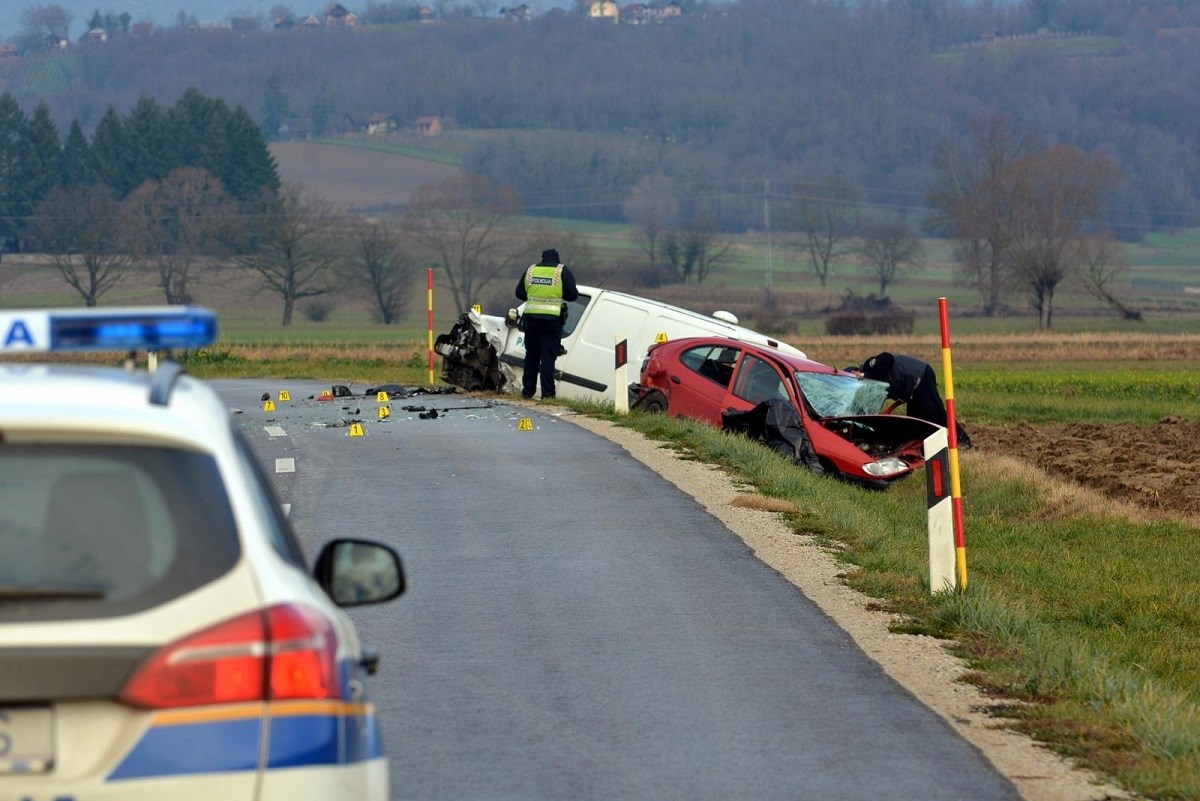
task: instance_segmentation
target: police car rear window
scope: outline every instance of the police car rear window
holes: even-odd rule
[[[155,446],[0,443],[0,542],[5,556],[0,562],[0,621],[83,619],[121,615],[150,608],[211,582],[231,569],[240,555],[236,524],[213,457],[204,454]]]

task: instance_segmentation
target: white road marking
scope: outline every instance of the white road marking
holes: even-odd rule
[[[286,436],[286,432],[282,427],[276,426],[267,426],[263,428],[270,437],[279,437]]]
[[[275,462],[275,473],[291,473],[295,472],[295,458],[278,458]]]
[[[290,516],[291,504],[289,503],[282,503],[281,506],[283,510],[285,516]]]

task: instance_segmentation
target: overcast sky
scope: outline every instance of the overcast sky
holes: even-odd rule
[[[0,39],[5,39],[20,33],[20,18],[26,9],[42,5],[59,5],[72,14],[73,19],[69,34],[70,40],[77,40],[84,31],[84,27],[95,10],[117,14],[129,12],[134,22],[150,21],[160,26],[172,25],[181,9],[201,21],[222,21],[234,16],[265,15],[268,10],[278,4],[290,6],[297,14],[319,12],[328,5],[327,0],[188,0],[184,3],[177,0],[47,0],[43,2],[17,1],[18,13],[0,13]],[[497,6],[516,5],[524,2],[536,11],[544,11],[556,6],[567,7],[572,5],[572,0],[516,0],[510,3],[506,0],[496,0]],[[352,11],[361,12],[366,5],[366,0],[342,0],[343,4]],[[9,2],[0,2],[7,9]]]

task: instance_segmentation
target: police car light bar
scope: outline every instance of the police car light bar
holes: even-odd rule
[[[217,338],[217,317],[214,311],[199,307],[173,307],[167,306],[53,311],[35,310],[0,312],[0,352],[51,352],[91,350],[146,351],[198,348],[214,343]]]

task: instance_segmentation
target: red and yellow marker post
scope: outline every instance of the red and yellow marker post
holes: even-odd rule
[[[941,334],[943,381],[945,389],[945,402],[947,413],[947,428],[949,452],[949,467],[951,482],[951,496],[956,564],[959,592],[965,591],[968,579],[959,460],[959,456],[951,349],[947,298],[941,297],[938,302]]]
[[[428,272],[427,306],[428,314],[428,344],[429,384],[432,389],[434,383],[434,307],[433,303],[434,281],[434,267],[429,267]]]

